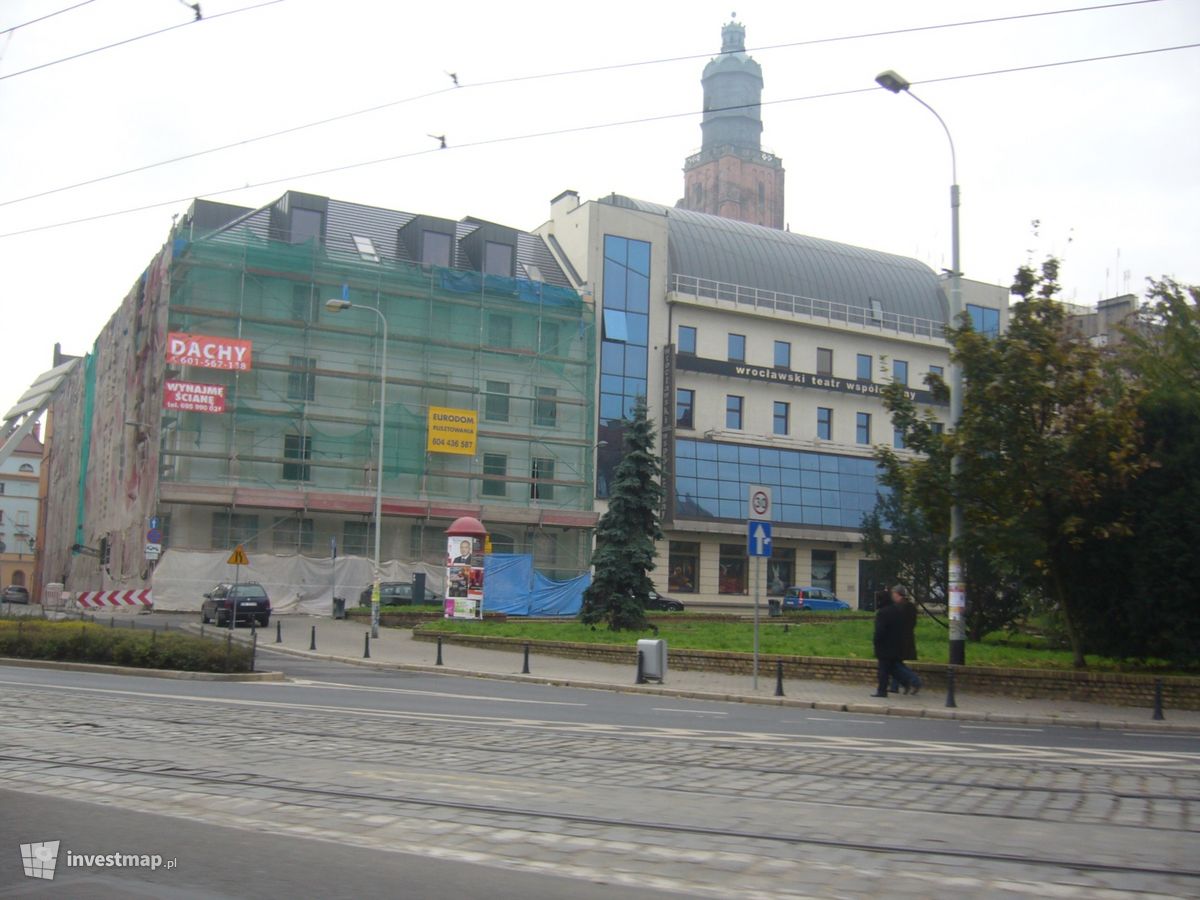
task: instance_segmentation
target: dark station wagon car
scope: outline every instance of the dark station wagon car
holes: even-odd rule
[[[269,597],[262,585],[256,582],[245,582],[236,584],[222,583],[206,594],[201,611],[201,618],[204,623],[214,622],[221,627],[229,625],[232,613],[234,626],[240,623],[249,624],[256,624],[260,627],[266,627],[269,623],[271,605]]]
[[[431,605],[442,606],[443,598],[438,594],[428,588],[425,589],[423,601],[414,599],[412,583],[408,582],[380,582],[380,606]],[[364,606],[370,606],[373,585],[369,585],[360,593],[360,604]]]

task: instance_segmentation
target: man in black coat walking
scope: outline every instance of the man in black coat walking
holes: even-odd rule
[[[877,662],[877,691],[870,696],[880,698],[887,698],[888,679],[902,658],[904,649],[904,633],[905,625],[902,610],[898,604],[892,602],[876,612],[874,638],[874,651]]]

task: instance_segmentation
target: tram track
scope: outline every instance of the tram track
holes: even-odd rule
[[[32,765],[50,773],[55,769],[78,770],[126,776],[132,775],[194,785],[234,784],[241,789],[256,788],[299,797],[368,803],[381,807],[431,808],[483,814],[517,820],[507,827],[528,829],[529,822],[538,820],[659,833],[736,839],[754,843],[831,849],[881,855],[919,855],[1017,865],[1026,870],[1031,866],[1062,870],[1195,879],[1200,888],[1200,868],[1181,869],[997,852],[993,850],[922,846],[918,851],[911,845],[823,838],[811,835],[786,834],[683,823],[544,810],[422,796],[286,784],[249,773],[234,773],[219,777],[201,773],[125,764],[117,765],[74,760],[61,762],[39,762]],[[24,758],[0,753],[1,763],[29,763]]]

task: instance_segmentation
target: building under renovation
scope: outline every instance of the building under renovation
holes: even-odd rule
[[[272,595],[277,608],[326,608],[333,593],[354,595],[370,578],[377,479],[382,477],[381,556],[395,579],[425,567],[436,587],[445,548],[444,528],[461,515],[477,516],[489,526],[494,551],[527,552],[548,576],[575,576],[587,568],[593,525],[595,338],[590,300],[572,288],[541,237],[478,219],[455,221],[291,193],[258,210],[197,200],[95,342],[53,395],[44,577],[74,591],[149,585],[159,604],[193,606],[204,590],[233,573],[225,560],[241,544],[251,562],[239,575],[281,586]],[[350,308],[328,309],[330,299],[349,301]]]

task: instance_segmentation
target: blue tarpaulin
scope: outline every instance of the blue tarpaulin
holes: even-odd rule
[[[534,570],[532,556],[525,554],[491,554],[484,558],[484,611],[516,616],[555,616],[572,617],[578,615],[582,605],[583,592],[590,584],[590,572],[564,582],[552,581]]]

